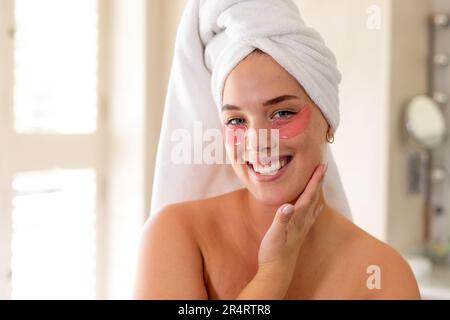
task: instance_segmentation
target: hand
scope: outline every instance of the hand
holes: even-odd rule
[[[258,257],[259,272],[271,275],[281,275],[282,278],[292,277],[295,267],[300,249],[311,227],[324,207],[324,203],[319,203],[320,195],[326,170],[326,164],[322,164],[316,168],[304,191],[299,197],[294,205],[290,204],[283,204],[277,211],[272,223],[261,242]]]

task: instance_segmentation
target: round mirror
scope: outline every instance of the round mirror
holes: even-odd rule
[[[420,147],[428,149],[433,149],[443,144],[446,138],[447,132],[444,116],[436,102],[432,99],[426,96],[417,96],[412,99],[406,108],[405,117],[406,127],[409,137]]]

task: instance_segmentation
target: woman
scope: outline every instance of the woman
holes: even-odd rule
[[[266,161],[274,152],[274,144],[268,147],[246,134],[240,144],[236,142],[236,136],[225,140],[225,146],[235,174],[243,184],[244,188],[210,197],[166,205],[144,227],[134,297],[142,299],[420,299],[416,282],[408,265],[397,252],[357,227],[329,202],[323,187],[326,171],[325,159],[329,159],[327,144],[332,142],[337,123],[337,85],[340,79],[332,58],[317,34],[303,26],[290,1],[229,1],[213,2],[207,0],[189,4],[193,12],[200,12],[200,31],[203,43],[207,43],[205,62],[212,74],[214,103],[218,106],[225,134],[241,129],[248,133],[250,129],[278,129],[277,149],[279,156]],[[230,29],[245,22],[245,29],[236,33],[245,35],[245,45],[245,51],[234,50],[243,44],[229,35],[217,41],[205,41],[205,21],[215,21],[219,17],[217,26],[226,25]],[[271,30],[275,28],[270,16],[291,31],[293,26],[302,25],[285,43],[270,35],[268,43],[261,40],[261,25]],[[323,54],[307,53],[317,61],[291,67],[276,50],[280,48],[293,59],[305,60],[306,49],[289,51],[283,46],[306,43]],[[218,54],[217,50],[224,52],[239,52],[237,59],[227,58],[225,54]],[[253,28],[243,17],[250,17],[250,12],[255,16]],[[257,9],[271,14],[262,17],[256,13]],[[218,41],[230,41],[229,45],[217,45]],[[284,38],[286,33],[279,29],[279,34]],[[253,35],[249,30],[258,30]],[[311,36],[303,42],[305,35]]]

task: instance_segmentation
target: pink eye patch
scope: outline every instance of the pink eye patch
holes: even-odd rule
[[[311,118],[311,109],[309,105],[305,105],[298,113],[288,118],[276,119],[272,121],[271,129],[279,129],[279,139],[290,139],[295,137],[299,135],[304,132],[309,125]],[[223,135],[225,144],[234,146],[242,144],[245,140],[247,133],[247,127],[244,125],[230,127],[225,125]]]
[[[294,115],[288,118],[283,119],[277,119],[273,121],[272,125],[272,129],[279,129],[279,135],[280,139],[290,139],[297,136],[305,131],[309,125],[311,118],[311,109],[309,105],[305,105],[301,110],[301,111]]]
[[[247,127],[245,126],[239,126],[229,127],[225,125],[223,128],[223,132],[224,142],[227,145],[233,146],[240,145],[245,141],[245,137],[247,133]]]

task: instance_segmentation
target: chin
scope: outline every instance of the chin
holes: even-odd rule
[[[280,206],[285,203],[290,202],[291,202],[292,198],[286,193],[286,190],[280,192],[270,190],[270,188],[266,188],[262,190],[255,190],[251,188],[247,188],[257,200],[262,203],[268,206]]]
[[[269,206],[280,206],[285,203],[295,203],[295,202],[300,194],[297,190],[303,190],[302,179],[293,180],[294,175],[286,175],[286,179],[280,179],[280,181],[272,182],[259,182],[255,181],[244,172],[244,170],[240,170],[238,176],[244,184],[247,189],[252,195],[256,199],[260,202]]]

